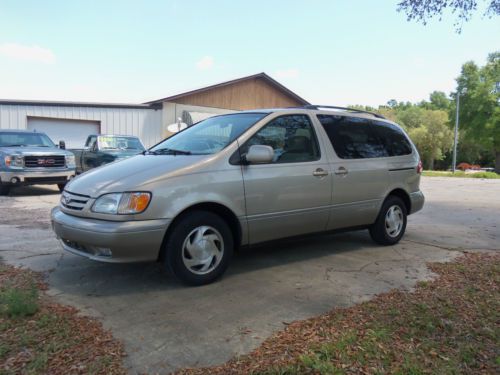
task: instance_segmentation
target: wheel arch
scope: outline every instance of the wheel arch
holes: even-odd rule
[[[242,243],[242,228],[239,220],[232,210],[220,203],[212,202],[202,202],[190,206],[184,209],[176,215],[170,224],[164,236],[158,258],[158,260],[162,260],[164,255],[164,246],[167,239],[178,221],[184,216],[194,211],[201,210],[215,213],[223,219],[228,224],[233,236],[235,249],[236,251]]]
[[[404,201],[405,207],[407,211],[408,216],[411,212],[411,200],[409,195],[404,189],[400,188],[396,188],[392,190],[387,194],[386,198],[392,195],[398,197]]]

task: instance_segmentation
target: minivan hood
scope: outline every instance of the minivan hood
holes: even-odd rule
[[[164,179],[178,175],[186,174],[194,172],[193,167],[198,164],[202,163],[204,159],[209,159],[211,155],[137,155],[129,158],[125,159],[96,168],[82,174],[70,181],[66,187],[67,190],[73,193],[86,195],[96,198],[104,193],[131,191],[140,191],[145,186],[154,180]]]

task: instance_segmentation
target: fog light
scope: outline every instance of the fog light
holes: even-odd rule
[[[102,247],[93,246],[93,250],[94,250],[96,256],[111,257],[112,255],[111,249]]]

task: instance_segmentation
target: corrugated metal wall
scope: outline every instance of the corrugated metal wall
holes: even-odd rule
[[[27,117],[85,120],[100,121],[101,133],[128,135],[132,135],[140,137],[146,147],[151,146],[159,142],[162,138],[162,109],[157,110],[149,108],[116,108],[94,107],[31,105],[10,105],[0,104],[0,129],[27,129]]]

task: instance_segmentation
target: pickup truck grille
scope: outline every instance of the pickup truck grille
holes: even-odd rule
[[[56,155],[52,156],[24,156],[24,164],[26,168],[50,168],[65,167],[65,156],[60,155]]]
[[[64,191],[61,195],[61,197],[60,202],[63,207],[74,210],[81,211],[87,203],[90,198],[89,196],[72,193],[68,192],[69,191]]]

